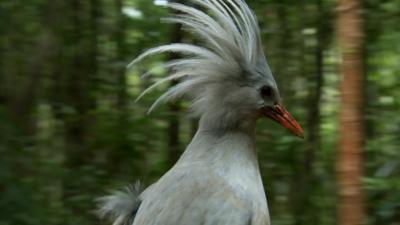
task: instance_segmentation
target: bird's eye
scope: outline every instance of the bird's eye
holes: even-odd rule
[[[260,89],[260,93],[263,98],[270,97],[274,94],[273,93],[272,87],[268,86],[264,86]]]

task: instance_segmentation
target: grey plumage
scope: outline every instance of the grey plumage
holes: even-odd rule
[[[97,213],[101,218],[110,217],[114,221],[113,225],[128,225],[132,224],[137,210],[140,205],[141,201],[139,197],[141,191],[141,187],[138,181],[136,184],[125,187],[123,190],[114,191],[107,196],[97,199],[99,207]]]
[[[209,11],[213,17],[195,8],[175,3],[171,3],[167,6],[183,14],[164,19],[163,21],[181,23],[188,30],[200,38],[203,44],[199,46],[191,44],[174,43],[153,48],[146,51],[134,60],[129,66],[129,68],[147,57],[164,52],[171,52],[180,53],[185,56],[178,60],[173,60],[165,64],[165,68],[172,71],[167,77],[160,80],[143,92],[138,98],[139,99],[162,83],[179,79],[180,83],[163,94],[148,111],[152,111],[159,103],[183,96],[189,97],[193,102],[193,111],[198,115],[204,114],[204,106],[209,106],[209,101],[214,101],[217,96],[207,93],[213,93],[212,89],[224,89],[224,84],[251,80],[255,81],[264,80],[276,87],[276,85],[265,59],[262,47],[258,25],[255,16],[244,2],[240,0],[229,0],[225,1],[219,0],[191,0]]]
[[[161,84],[173,80],[180,82],[163,94],[153,105],[150,110],[154,109],[159,103],[181,97],[187,97],[192,103],[192,111],[200,117],[199,128],[195,136],[177,163],[158,181],[137,196],[137,192],[117,193],[102,200],[101,215],[111,215],[115,225],[270,225],[267,203],[259,170],[254,138],[256,121],[270,109],[281,114],[278,120],[284,118],[293,125],[291,118],[276,110],[281,101],[278,89],[263,52],[257,19],[243,0],[191,0],[209,13],[185,5],[172,3],[167,6],[182,13],[164,21],[180,23],[202,41],[200,45],[174,43],[147,50],[133,61],[129,66],[133,66],[149,56],[165,52],[181,53],[182,59],[166,62],[164,66],[170,73],[143,92],[140,98]],[[263,88],[268,90],[261,94]]]

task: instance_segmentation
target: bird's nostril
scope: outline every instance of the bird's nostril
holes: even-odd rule
[[[275,103],[274,108],[276,112],[276,113],[281,114],[285,113],[284,112],[283,108],[281,108],[283,107],[278,104],[276,104]]]

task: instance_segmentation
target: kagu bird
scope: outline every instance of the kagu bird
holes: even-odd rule
[[[174,52],[182,55],[181,59],[169,61],[164,66],[169,69],[170,74],[147,89],[142,95],[146,94],[162,83],[179,79],[179,83],[171,88],[158,99],[150,109],[165,101],[184,96],[192,100],[192,111],[200,117],[199,128],[195,136],[177,163],[161,178],[142,192],[132,188],[101,198],[100,215],[111,217],[116,225],[269,225],[269,213],[265,194],[260,174],[255,143],[255,128],[258,118],[267,117],[277,121],[296,135],[302,137],[303,130],[282,105],[278,88],[264,55],[257,21],[253,13],[243,0],[191,0],[205,11],[181,4],[172,3],[167,5],[181,14],[165,20],[172,22],[180,23],[202,41],[200,45],[176,43],[153,48],[145,52],[133,61],[132,65],[151,55],[166,52]]]

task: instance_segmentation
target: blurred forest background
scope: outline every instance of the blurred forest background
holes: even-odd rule
[[[158,90],[135,104],[134,99],[152,80],[161,78],[167,72],[161,68],[163,57],[156,57],[133,69],[126,70],[126,65],[143,50],[159,44],[182,41],[197,42],[194,38],[175,25],[161,23],[160,18],[171,13],[163,7],[167,0],[24,0],[1,0],[0,6],[0,225],[87,224],[106,224],[94,216],[95,198],[104,194],[107,190],[117,188],[140,179],[146,186],[155,181],[173,165],[194,133],[197,122],[186,113],[187,103],[183,101],[163,106],[148,116],[145,111],[163,90]],[[272,216],[272,223],[276,225],[337,225],[338,190],[336,170],[339,127],[338,114],[340,97],[339,84],[339,55],[335,29],[337,2],[333,0],[246,0],[258,16],[269,63],[276,77],[286,104],[291,112],[305,128],[307,137],[303,141],[288,134],[286,130],[268,120],[260,121],[257,134],[260,164]],[[362,14],[364,22],[365,99],[364,116],[365,137],[363,189],[364,193],[365,224],[400,225],[400,13],[400,0],[365,0]],[[153,77],[140,81],[139,75],[149,70]]]

